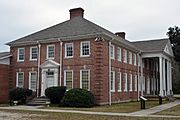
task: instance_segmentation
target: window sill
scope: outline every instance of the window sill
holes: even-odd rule
[[[86,57],[90,57],[90,55],[83,55],[79,57],[85,58]]]
[[[24,62],[24,60],[17,60],[17,62]]]
[[[122,92],[122,90],[118,90],[118,92]]]
[[[111,92],[115,92],[115,90],[111,90]]]
[[[31,62],[36,61],[37,61],[37,59],[30,59],[30,61],[33,61]]]
[[[74,57],[72,56],[70,57],[63,57],[66,59],[70,59]]]

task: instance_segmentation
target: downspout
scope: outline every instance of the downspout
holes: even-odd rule
[[[37,85],[37,98],[39,95],[39,89],[40,75],[40,55],[41,51],[40,53],[41,47],[41,43],[40,45],[39,41],[37,41],[38,45],[38,74],[37,78],[38,76]]]
[[[60,78],[60,83],[59,83],[61,87],[62,83],[62,46],[63,42],[59,39],[57,40],[59,40],[60,50],[60,59],[59,57],[60,61],[60,68],[59,72]]]
[[[138,72],[137,85],[137,101],[139,101],[139,96],[140,98],[139,91],[139,78],[140,80],[139,67],[140,67],[139,64],[139,60],[141,52],[138,52],[138,66],[137,64],[138,68]]]
[[[141,90],[141,96],[143,96],[143,89],[142,85],[143,79],[143,67],[142,56],[140,57],[141,63],[140,62],[141,68],[141,78],[140,82],[141,88],[140,86]]]
[[[109,104],[111,107],[111,101],[112,103],[111,96],[111,42],[109,42]]]

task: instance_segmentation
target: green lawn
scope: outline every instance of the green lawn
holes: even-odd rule
[[[97,106],[90,108],[77,108],[61,107],[57,107],[53,105],[47,109],[56,109],[71,110],[75,110],[88,111],[103,112],[112,112],[123,113],[127,113],[134,112],[140,110],[140,102],[129,102],[125,103],[114,104],[111,106],[107,105],[101,106]],[[159,102],[157,101],[146,101],[146,109],[159,105]],[[167,101],[163,101],[163,103],[167,103]]]
[[[180,105],[178,105],[174,107],[160,112],[155,114],[159,115],[169,115],[176,116],[180,116]]]

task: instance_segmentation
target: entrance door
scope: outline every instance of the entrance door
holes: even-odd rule
[[[53,71],[50,71],[46,72],[46,88],[54,86],[54,72]]]

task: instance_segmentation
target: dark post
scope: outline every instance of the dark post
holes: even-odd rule
[[[140,98],[141,105],[141,109],[145,109],[145,102],[147,99],[142,96]]]
[[[163,104],[162,103],[162,98],[159,94],[159,105]]]

